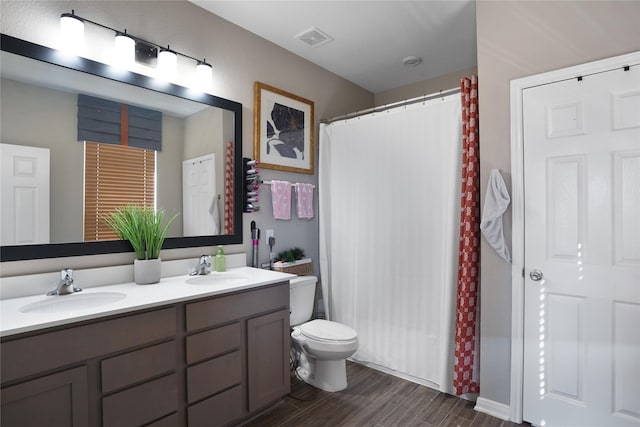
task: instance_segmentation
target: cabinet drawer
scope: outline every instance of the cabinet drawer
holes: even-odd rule
[[[187,368],[187,388],[188,402],[192,403],[221,391],[232,386],[240,383],[242,379],[241,354],[240,351],[237,351]]]
[[[176,366],[176,344],[174,340],[169,342],[164,343],[103,360],[101,364],[102,388],[102,393],[108,393],[117,389],[157,376],[174,371]]]
[[[194,363],[204,359],[216,356],[220,354],[239,349],[241,344],[241,326],[239,322],[235,323],[186,337],[186,359],[188,364]]]
[[[240,417],[243,415],[243,398],[242,387],[239,385],[224,392],[191,406],[188,409],[188,423],[189,427],[212,427],[223,426]]]
[[[232,295],[224,296],[186,305],[186,324],[187,332],[218,325],[222,323],[285,307],[289,306],[289,283],[285,282],[277,285]]]
[[[103,399],[103,427],[113,427],[137,426],[148,423],[177,411],[179,399],[178,392],[178,381],[175,373],[167,376],[109,396]]]
[[[96,357],[167,338],[173,338],[176,333],[176,310],[174,307],[85,325],[3,342],[1,363],[2,383],[40,372],[87,360]]]

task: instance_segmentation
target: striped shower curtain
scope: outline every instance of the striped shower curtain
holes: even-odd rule
[[[355,328],[361,345],[352,358],[368,365],[443,391],[452,392],[455,296],[458,247],[461,143],[460,99],[457,94],[320,126],[319,199],[321,281],[328,318]]]

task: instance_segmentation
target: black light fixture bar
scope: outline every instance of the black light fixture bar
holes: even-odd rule
[[[175,50],[176,49],[170,49],[168,44],[166,47],[158,44],[133,35],[127,32],[126,28],[122,31],[116,29],[80,16],[75,14],[75,10],[72,9],[71,13],[63,13],[60,17],[72,17],[84,22],[115,32],[116,35],[125,35],[133,39],[137,44],[140,42],[160,50],[169,50],[177,55],[187,58],[196,62],[196,64],[203,64],[211,66],[204,58],[202,60]]]

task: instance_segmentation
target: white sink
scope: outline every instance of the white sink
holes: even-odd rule
[[[196,285],[209,285],[228,286],[241,285],[249,282],[250,278],[245,275],[233,272],[213,272],[207,275],[189,277],[186,281],[187,284]]]
[[[121,300],[125,298],[126,294],[118,292],[94,292],[90,293],[81,292],[72,294],[59,296],[50,296],[44,297],[45,299],[31,303],[21,307],[19,311],[23,313],[49,314],[53,313],[74,312],[88,309],[113,303]]]

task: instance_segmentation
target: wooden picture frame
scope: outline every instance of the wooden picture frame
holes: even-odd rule
[[[259,168],[271,169],[308,174],[314,174],[314,102],[257,81],[254,85],[254,159],[259,162]]]

